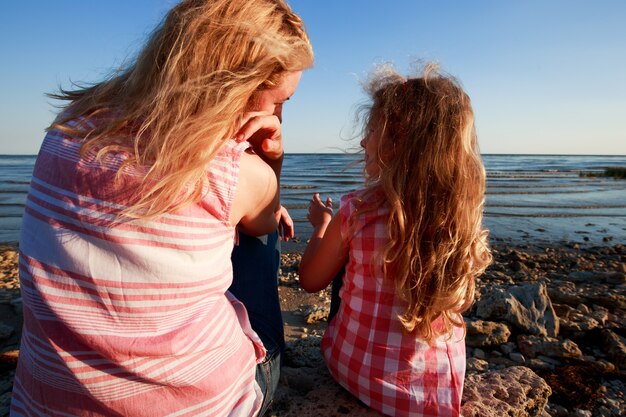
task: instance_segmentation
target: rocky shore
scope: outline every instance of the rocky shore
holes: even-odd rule
[[[499,243],[493,249],[495,262],[477,282],[477,298],[473,307],[465,313],[468,368],[465,383],[462,409],[464,417],[537,416],[626,416],[626,246],[583,247],[567,243],[550,247],[513,246]],[[319,349],[319,345],[329,307],[328,289],[316,295],[307,295],[299,288],[297,273],[300,254],[284,254],[280,289],[286,321],[288,344],[285,365],[277,398],[271,411],[273,416],[378,416],[361,404],[335,383],[326,370]]]
[[[464,416],[626,416],[626,245],[585,247],[566,243],[549,247],[514,246],[498,243],[494,250],[494,263],[477,282],[477,301],[466,314],[468,367],[462,406]],[[285,323],[287,351],[279,389],[269,415],[278,417],[339,416],[377,416],[335,383],[326,370],[318,347],[326,322],[330,301],[329,290],[309,295],[299,288],[297,272],[300,253],[283,254],[279,291]],[[21,324],[21,305],[17,267],[17,253],[14,246],[0,247],[0,417],[7,415],[15,366],[19,352],[19,332]]]

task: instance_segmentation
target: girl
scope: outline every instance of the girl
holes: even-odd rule
[[[102,82],[55,96],[69,103],[48,130],[36,163],[24,213],[20,242],[20,271],[24,310],[24,327],[11,407],[11,416],[257,416],[268,406],[275,384],[278,357],[265,358],[269,349],[251,328],[244,306],[227,291],[234,278],[231,261],[236,228],[255,236],[275,232],[280,216],[279,183],[283,153],[281,130],[282,105],[295,92],[302,70],[312,65],[313,53],[303,23],[283,0],[183,0],[172,8],[133,62]]]
[[[342,197],[338,213],[334,218],[331,199],[322,202],[317,194],[311,200],[308,218],[315,229],[300,264],[300,283],[309,293],[324,289],[345,264],[339,311],[331,320],[322,340],[323,356],[332,375],[339,383],[373,409],[391,416],[459,416],[465,368],[464,323],[460,314],[473,302],[475,277],[482,273],[492,259],[486,241],[487,233],[481,226],[485,186],[485,172],[478,152],[470,100],[453,78],[442,75],[430,64],[421,77],[405,79],[388,68],[381,68],[370,81],[368,91],[374,100],[366,120],[366,133],[361,143],[365,153],[365,187]]]

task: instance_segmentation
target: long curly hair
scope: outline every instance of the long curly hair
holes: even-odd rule
[[[171,9],[153,33],[132,64],[99,83],[49,95],[70,102],[50,127],[83,139],[81,154],[94,153],[98,159],[111,152],[123,152],[128,155],[118,174],[128,165],[144,167],[143,185],[137,191],[136,203],[121,213],[132,218],[148,218],[172,211],[201,198],[206,179],[204,174],[207,164],[216,154],[227,139],[234,136],[248,104],[257,91],[277,86],[286,72],[303,70],[313,64],[313,52],[303,22],[283,0],[184,0]]]
[[[389,207],[387,222],[388,243],[377,252],[386,280],[392,280],[398,295],[407,305],[398,318],[407,333],[416,332],[429,341],[442,334],[451,334],[452,326],[465,327],[460,313],[469,308],[474,299],[475,277],[482,274],[492,259],[487,242],[487,232],[482,226],[486,173],[479,153],[470,99],[453,77],[442,74],[434,64],[427,64],[419,78],[404,78],[388,65],[380,67],[372,76],[366,88],[372,99],[370,110],[365,119],[366,127],[382,132],[375,156],[380,169],[374,178],[366,174],[366,195],[382,192],[385,197],[378,202]],[[357,215],[376,208],[369,206],[356,211]],[[444,326],[433,326],[434,322],[441,317]]]

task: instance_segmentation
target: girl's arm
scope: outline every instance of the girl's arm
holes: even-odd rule
[[[340,212],[333,218],[332,203],[329,197],[325,204],[319,199],[319,194],[315,194],[310,204],[308,218],[314,228],[312,236],[302,257],[299,269],[301,287],[308,292],[316,292],[326,288],[347,261],[348,251],[341,236],[341,228],[342,216]]]

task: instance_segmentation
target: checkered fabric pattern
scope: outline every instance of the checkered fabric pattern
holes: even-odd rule
[[[348,220],[356,208],[355,203],[363,192],[358,190],[342,197],[339,211],[343,214],[342,236],[349,248],[349,259],[340,294],[342,301],[338,312],[329,325],[322,340],[322,352],[330,373],[340,384],[370,407],[388,416],[459,416],[466,362],[463,330],[457,328],[451,338],[440,338],[430,345],[415,335],[404,335],[397,317],[402,310],[401,301],[395,296],[393,286],[384,282],[380,265],[373,266],[375,249],[386,243],[385,219],[389,209],[382,207],[372,212],[360,215],[355,225],[348,227]],[[382,197],[374,195],[368,198],[374,199]]]

